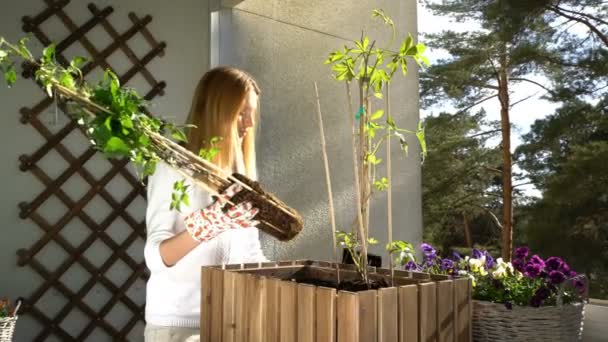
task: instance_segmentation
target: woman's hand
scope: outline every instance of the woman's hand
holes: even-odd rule
[[[238,184],[234,184],[227,188],[209,207],[195,211],[187,216],[184,220],[186,228],[194,240],[201,242],[208,241],[216,237],[223,232],[230,229],[250,228],[255,226],[260,223],[252,218],[260,211],[249,202],[245,202],[238,204],[224,212],[222,210],[228,201],[243,188]]]

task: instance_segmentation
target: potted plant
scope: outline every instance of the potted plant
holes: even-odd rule
[[[440,258],[435,250],[430,244],[421,244],[423,258],[421,262],[403,261],[406,270],[428,272],[440,274],[468,276],[472,279],[473,289],[473,337],[475,341],[572,341],[581,339],[585,297],[587,292],[585,279],[572,270],[564,260],[558,257],[542,258],[538,255],[531,255],[528,247],[520,247],[515,250],[513,262],[506,262],[501,258],[495,259],[486,251],[474,249],[470,256],[461,257],[456,251],[452,257]]]

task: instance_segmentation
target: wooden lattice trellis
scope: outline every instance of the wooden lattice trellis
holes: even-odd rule
[[[145,188],[127,168],[128,160],[110,160],[111,168],[104,176],[97,178],[84,166],[97,152],[91,146],[81,155],[74,155],[63,141],[70,133],[80,128],[72,120],[54,133],[40,118],[40,114],[54,105],[53,100],[46,97],[31,107],[25,107],[20,110],[22,123],[31,125],[46,141],[35,152],[20,157],[20,169],[25,172],[30,171],[45,187],[32,201],[19,204],[21,219],[30,219],[44,231],[41,238],[28,248],[18,250],[18,266],[30,266],[44,281],[25,299],[23,313],[31,316],[44,327],[34,341],[42,341],[52,337],[67,341],[80,341],[89,340],[92,332],[98,327],[115,340],[126,341],[129,333],[137,323],[144,321],[144,303],[139,304],[126,293],[138,279],[147,280],[148,274],[143,261],[137,261],[126,252],[138,239],[145,239],[145,222],[134,219],[126,209],[139,196],[145,197]],[[66,50],[78,41],[90,55],[90,61],[81,69],[85,76],[97,67],[112,69],[107,60],[115,52],[121,50],[133,65],[119,78],[123,85],[140,73],[151,87],[145,97],[148,100],[164,94],[165,82],[158,82],[145,66],[153,59],[163,55],[166,44],[155,40],[146,27],[153,20],[149,15],[142,18],[131,12],[128,16],[133,26],[121,34],[107,21],[113,7],[98,8],[92,3],[87,6],[92,18],[78,27],[64,10],[70,0],[44,0],[46,8],[34,17],[23,17],[23,30],[34,35],[44,46],[56,41],[56,60],[65,66],[69,61],[64,56]],[[39,252],[51,242],[59,246],[69,255],[55,269],[48,269],[40,259]],[[54,149],[69,165],[55,180],[39,165],[42,158]],[[40,306],[41,299],[48,291],[57,291],[68,301],[52,318],[45,314]],[[101,197],[112,210],[103,221],[97,222],[82,209],[96,196]],[[87,236],[78,244],[73,244],[61,232],[76,217],[88,227]],[[54,195],[67,209],[57,222],[49,222],[40,209]],[[73,199],[67,193],[66,182],[77,174],[91,187],[80,199]],[[99,283],[112,295],[100,308],[94,308],[83,299]],[[85,256],[85,251],[99,240],[113,252],[103,263],[94,262]],[[47,36],[41,25],[54,16],[68,29],[70,34],[64,38]],[[123,200],[117,200],[104,188],[116,177],[122,177],[131,188]],[[73,312],[82,313],[88,321],[75,336],[62,327],[62,322]],[[76,264],[87,271],[89,278],[79,289],[74,290],[74,284],[61,279]],[[87,37],[87,33],[100,25],[114,41],[100,51]],[[140,59],[127,44],[136,34],[141,34],[152,48]],[[130,273],[123,283],[115,284],[106,274],[119,261],[128,266]],[[128,309],[131,318],[117,326],[108,320],[109,313],[119,303]],[[119,229],[129,230],[128,236],[121,242],[115,241],[107,230],[119,218],[127,224]]]

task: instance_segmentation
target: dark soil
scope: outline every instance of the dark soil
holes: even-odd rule
[[[236,204],[246,201],[252,202],[253,206],[259,209],[259,212],[254,219],[261,221],[257,227],[264,232],[272,236],[281,241],[288,241],[293,239],[301,230],[303,226],[303,221],[299,214],[291,209],[292,215],[287,214],[277,206],[268,201],[269,198],[276,202],[281,204],[283,208],[288,209],[289,207],[285,205],[273,195],[264,191],[258,182],[256,182],[241,174],[235,173],[232,176],[251,187],[255,191],[244,190],[235,195],[231,201]]]
[[[352,292],[357,292],[369,290],[376,290],[380,288],[385,288],[390,286],[384,279],[375,280],[371,280],[369,285],[360,279],[343,281],[337,286],[335,281],[329,281],[316,279],[304,278],[296,279],[292,279],[292,280],[299,283],[311,284],[312,285],[337,289]]]

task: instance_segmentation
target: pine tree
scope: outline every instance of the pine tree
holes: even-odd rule
[[[464,110],[492,100],[500,107],[502,165],[500,169],[502,181],[502,257],[510,261],[513,238],[513,181],[511,143],[511,110],[519,101],[512,101],[512,90],[517,83],[533,84],[546,92],[546,97],[557,102],[576,96],[585,96],[606,86],[605,82],[593,76],[608,74],[606,65],[597,66],[596,61],[606,61],[606,49],[594,45],[590,38],[581,37],[564,29],[569,20],[581,24],[581,20],[594,21],[589,28],[591,37],[602,40],[605,31],[601,17],[592,18],[580,11],[575,20],[565,17],[563,9],[574,10],[575,1],[473,0],[445,0],[440,3],[426,2],[427,6],[437,15],[449,16],[456,20],[477,23],[478,29],[467,32],[446,31],[425,36],[428,47],[446,49],[452,58],[441,60],[421,75],[421,93],[424,107],[450,100],[459,109]],[[549,85],[539,83],[530,76],[544,76],[553,82]],[[585,0],[587,4],[602,8],[606,7],[600,1]],[[579,75],[575,80],[572,75]]]

